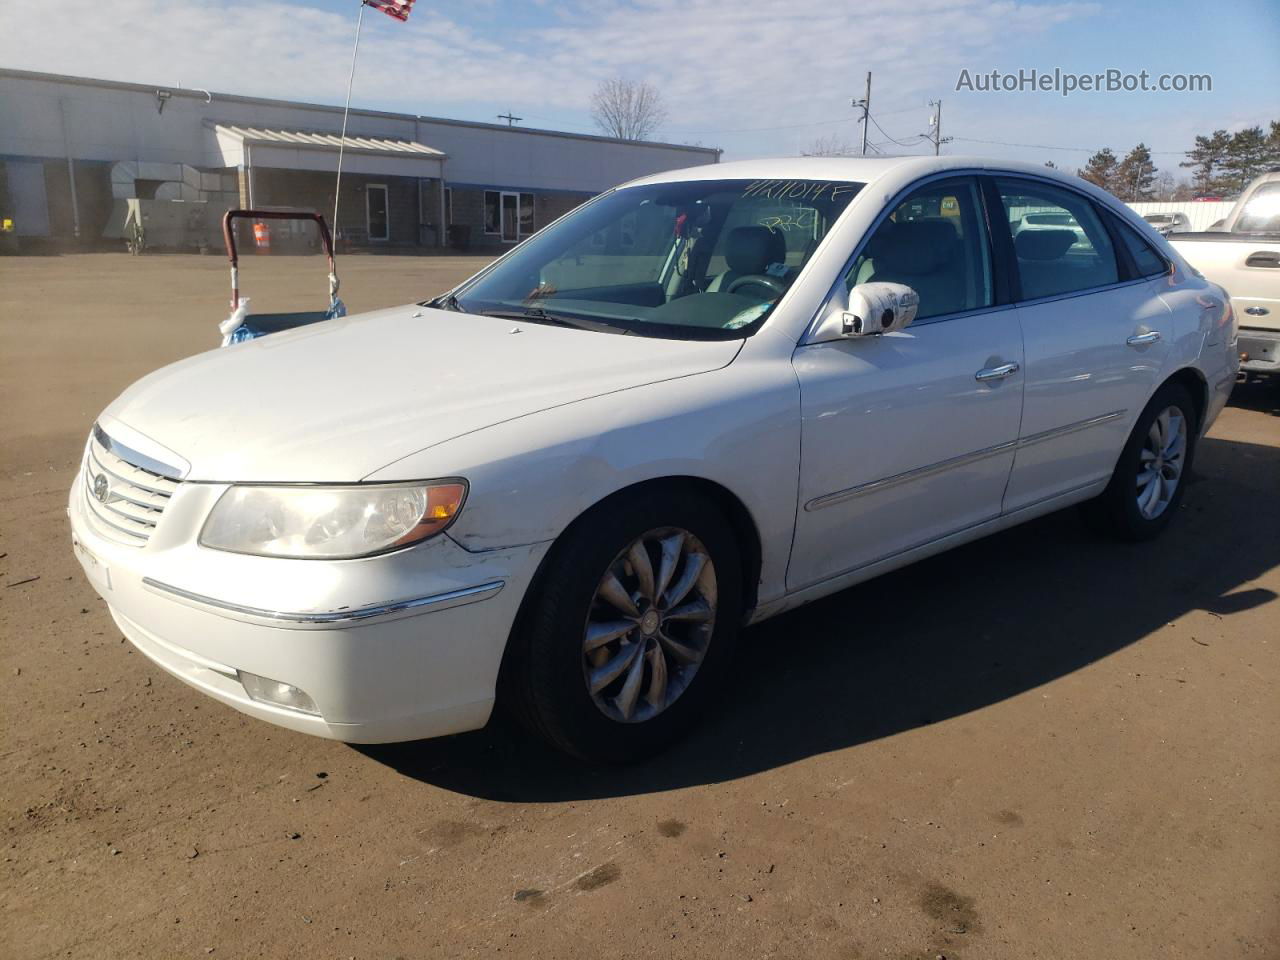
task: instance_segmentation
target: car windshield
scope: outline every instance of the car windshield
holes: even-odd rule
[[[759,326],[790,287],[827,232],[863,184],[823,180],[700,180],[624,187],[597,198],[530,238],[495,266],[436,305],[473,313],[498,314],[605,331],[684,339],[730,339],[746,336]]]
[[[1261,185],[1254,193],[1246,205],[1234,229],[1235,233],[1280,234],[1280,182]]]

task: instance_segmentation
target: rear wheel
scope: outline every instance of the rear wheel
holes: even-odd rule
[[[607,502],[579,520],[561,538],[533,586],[504,667],[503,696],[527,727],[555,746],[581,758],[606,762],[625,762],[653,753],[685,734],[712,697],[728,659],[742,615],[740,564],[732,528],[715,502],[691,492],[671,488],[660,494]]]
[[[1088,505],[1089,511],[1107,530],[1123,539],[1138,541],[1155,537],[1170,523],[1180,504],[1190,472],[1198,428],[1198,415],[1190,393],[1182,385],[1170,383],[1161,388],[1140,415],[1118,461],[1110,483],[1102,495]]]

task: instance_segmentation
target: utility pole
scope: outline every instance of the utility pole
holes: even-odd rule
[[[866,90],[864,99],[851,99],[851,107],[861,108],[863,112],[861,121],[862,128],[861,152],[863,156],[867,154],[869,118],[869,106],[871,98],[871,73],[869,70],[866,77]]]
[[[932,141],[935,148],[935,156],[939,155],[941,144],[949,142],[954,138],[941,136],[941,121],[942,103],[940,99],[936,101],[929,101],[929,105],[934,108],[934,113],[930,119],[931,132],[925,134],[926,138]]]
[[[501,115],[497,115],[497,118],[508,120],[508,126],[513,126],[515,122],[521,121],[523,118],[511,115],[509,112]]]

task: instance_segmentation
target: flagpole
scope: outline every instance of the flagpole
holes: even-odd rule
[[[338,217],[341,177],[348,117],[363,16],[367,0],[360,0],[356,29],[346,94],[346,100],[344,108],[335,185],[334,211],[332,221],[332,233],[336,245],[338,236]]]

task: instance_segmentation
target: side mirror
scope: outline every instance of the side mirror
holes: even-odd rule
[[[883,282],[872,282],[855,285],[849,293],[847,309],[840,314],[840,336],[852,337],[884,334],[904,329],[915,319],[919,305],[919,296],[911,287],[902,284]]]

